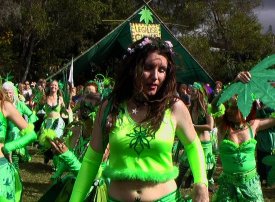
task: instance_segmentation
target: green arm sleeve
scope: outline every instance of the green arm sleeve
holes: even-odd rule
[[[28,120],[29,123],[35,123],[38,119],[37,115],[36,117],[36,112],[34,111],[33,110],[31,115],[29,115]]]
[[[21,114],[29,116],[28,117],[28,123],[33,123],[37,121],[38,119],[38,118],[35,113],[35,112],[30,109],[24,102],[18,102],[17,106],[16,106],[18,110],[19,110]]]
[[[95,151],[89,146],[83,159],[82,165],[77,177],[70,200],[70,202],[83,202],[87,195],[93,183],[98,171],[100,165],[102,160],[103,154]]]
[[[60,155],[59,154],[60,159],[62,159],[66,164],[69,170],[73,172],[76,176],[79,170],[80,170],[81,164],[74,154],[75,153],[73,153],[69,150],[66,151],[66,152]]]
[[[218,118],[224,115],[225,113],[225,106],[222,104],[221,104],[218,106],[214,107],[210,104],[208,104],[208,108],[207,109],[208,113],[212,115],[213,118]]]
[[[51,177],[51,180],[54,181],[60,178],[65,171],[68,171],[66,170],[67,168],[65,164],[65,162],[61,162],[57,167],[55,172],[54,173]]]
[[[37,139],[37,136],[33,128],[35,127],[31,124],[29,124],[26,128],[21,130],[20,133],[21,137],[10,142],[6,143],[5,144],[3,148],[3,152],[6,153],[10,153],[15,150],[18,149],[22,148],[29,144],[33,142]]]
[[[190,166],[191,168],[194,179],[194,184],[202,183],[208,186],[208,182],[207,178],[206,171],[205,159],[203,151],[199,138],[196,136],[195,140],[189,144],[184,146],[186,147],[185,148]]]

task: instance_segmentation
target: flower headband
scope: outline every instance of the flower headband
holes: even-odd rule
[[[127,56],[128,55],[130,55],[134,53],[138,50],[143,49],[145,46],[150,45],[155,46],[155,44],[153,44],[153,41],[147,37],[145,37],[139,44],[131,48],[132,47],[128,47],[127,50],[127,55],[126,53],[123,57],[124,60]],[[159,46],[163,46],[169,49],[169,52],[172,54],[174,54],[173,47],[173,43],[172,45],[171,41],[164,41],[164,42],[159,44]]]

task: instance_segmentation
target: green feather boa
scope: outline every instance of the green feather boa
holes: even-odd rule
[[[51,145],[49,140],[55,140],[53,139],[57,138],[56,132],[54,130],[50,129],[47,129],[43,130],[43,131],[39,138],[39,142],[45,149],[49,149],[51,146]]]

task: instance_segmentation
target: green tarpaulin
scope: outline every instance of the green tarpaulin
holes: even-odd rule
[[[89,80],[93,79],[94,75],[97,73],[101,73],[112,72],[113,68],[119,68],[112,64],[115,64],[120,60],[125,53],[125,51],[129,45],[133,42],[132,40],[130,28],[130,23],[140,23],[140,12],[144,9],[149,10],[152,14],[150,23],[159,24],[161,29],[161,37],[163,40],[167,40],[171,41],[174,47],[174,51],[176,52],[176,63],[178,67],[177,74],[177,81],[181,83],[185,83],[190,84],[196,81],[213,84],[213,79],[209,75],[199,64],[185,48],[173,35],[170,31],[162,22],[159,18],[148,5],[146,5],[137,10],[135,13],[117,27],[111,32],[83,53],[74,59],[74,80],[77,81],[84,80],[82,79]],[[59,71],[60,73],[63,71],[68,71],[72,63],[68,63],[64,68]]]

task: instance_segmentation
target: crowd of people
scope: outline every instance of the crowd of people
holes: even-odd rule
[[[20,161],[31,162],[31,156],[28,151],[28,145],[35,144],[44,155],[44,163],[53,165],[50,187],[38,201],[70,201],[74,202],[89,201],[162,201],[173,202],[190,200],[181,193],[181,188],[193,187],[192,201],[210,201],[209,192],[212,192],[211,201],[263,201],[262,185],[272,185],[275,181],[270,175],[271,165],[265,164],[263,159],[274,155],[275,145],[275,122],[274,109],[268,108],[259,99],[255,99],[249,116],[244,117],[237,105],[238,98],[237,93],[227,101],[221,104],[217,104],[224,87],[222,81],[216,81],[214,86],[197,81],[191,84],[176,83],[176,66],[174,62],[175,54],[171,42],[155,38],[144,37],[131,45],[127,50],[113,79],[99,75],[86,83],[75,87],[71,84],[67,85],[56,80],[48,81],[41,79],[36,83],[27,81],[16,85],[9,80],[2,84],[0,92],[0,173],[0,201],[20,201],[23,189],[20,177]],[[233,82],[249,83],[252,75],[246,70],[238,74]],[[213,178],[219,158],[223,170],[217,182]]]

